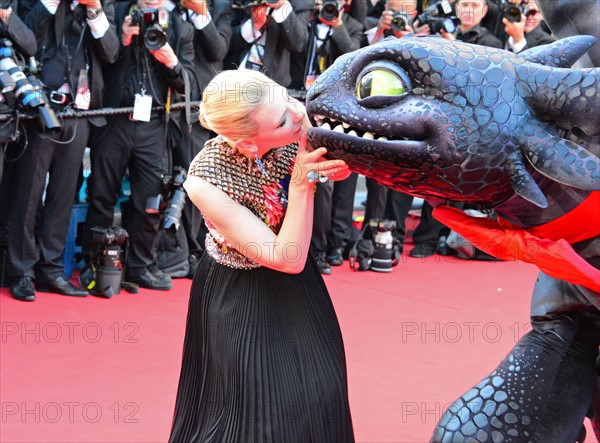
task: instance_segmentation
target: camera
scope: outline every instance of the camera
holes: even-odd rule
[[[395,244],[393,233],[396,229],[396,221],[384,219],[371,219],[369,222],[369,228],[371,229],[374,249],[371,259],[370,270],[377,272],[391,272],[393,267],[399,263],[400,255],[398,247]]]
[[[187,171],[179,166],[174,169],[174,175],[169,183],[170,189],[170,196],[167,200],[166,208],[164,213],[162,229],[171,229],[178,230],[181,222],[181,218],[187,195],[182,185],[186,179],[187,175]]]
[[[123,253],[129,236],[126,230],[120,227],[94,227],[90,229],[92,242],[96,245],[96,251],[90,265],[85,268],[79,275],[79,282],[81,286],[86,288],[94,295],[110,298],[115,295],[120,293],[122,282],[123,262],[124,264]]]
[[[411,25],[412,20],[412,16],[408,12],[404,11],[394,11],[391,24],[391,28],[394,33],[402,32],[406,31],[407,25]]]
[[[460,23],[460,19],[455,14],[454,9],[448,0],[443,0],[430,6],[421,13],[416,19],[420,26],[429,25],[431,34],[436,34],[443,30],[449,33],[454,33]]]
[[[128,238],[128,234],[126,230],[120,227],[111,227],[107,228],[97,227],[92,227],[91,230],[91,238],[92,242],[99,246],[107,246],[116,245],[121,246],[126,242]]]
[[[169,13],[167,9],[161,8],[156,9],[150,8],[136,9],[131,10],[132,26],[139,26],[144,46],[149,50],[158,50],[167,43],[167,36],[166,32],[169,22]]]
[[[325,21],[332,21],[338,18],[340,12],[343,8],[343,4],[337,0],[323,0],[323,1],[319,15],[320,18]]]
[[[521,19],[521,15],[526,15],[526,10],[527,8],[525,4],[521,3],[520,5],[510,4],[505,5],[502,11],[502,17],[506,18],[509,22],[519,22]]]
[[[182,186],[187,176],[187,170],[178,166],[173,168],[173,175],[163,175],[163,193],[147,197],[145,211],[150,214],[158,214],[163,213],[162,229],[171,229],[178,230],[181,222],[182,211],[186,201],[187,194]],[[166,200],[163,194],[167,195]]]
[[[272,5],[277,4],[279,0],[232,0],[231,5],[232,9],[244,9],[258,6],[263,5]]]
[[[38,72],[35,59],[31,58],[28,66],[20,62],[9,39],[3,38],[0,42],[0,91],[3,95],[4,100],[14,109],[18,109],[29,117],[37,117],[37,122],[42,134],[60,131],[61,125],[54,112],[48,104],[48,100],[45,95],[37,76]]]

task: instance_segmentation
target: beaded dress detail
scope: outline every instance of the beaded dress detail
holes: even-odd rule
[[[266,168],[262,172],[255,160],[239,153],[222,138],[218,136],[208,142],[191,164],[189,174],[206,180],[224,192],[230,197],[250,210],[266,224],[275,234],[279,231],[287,205],[289,183],[296,156],[298,145],[292,144],[271,150],[263,156],[262,161]],[[240,246],[230,244],[215,228],[209,219],[205,217],[206,225],[209,231],[206,240],[206,252],[219,263],[236,269],[251,269],[261,266],[238,252]]]

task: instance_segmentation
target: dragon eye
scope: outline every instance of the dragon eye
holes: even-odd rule
[[[402,79],[396,74],[390,71],[382,69],[375,69],[368,72],[359,80],[357,87],[357,95],[358,99],[363,99],[374,96],[399,96],[408,91]]]

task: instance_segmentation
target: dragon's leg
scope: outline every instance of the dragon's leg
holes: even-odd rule
[[[600,313],[594,308],[583,311],[547,315],[542,317],[532,317],[532,331],[525,335],[502,362],[496,370],[457,400],[444,415],[435,429],[431,442],[511,442],[567,442],[582,441],[583,420],[590,406],[596,379],[595,361],[597,356],[600,331]]]

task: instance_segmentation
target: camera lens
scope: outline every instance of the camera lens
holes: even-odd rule
[[[509,5],[505,10],[504,13],[504,17],[508,20],[512,22],[517,22],[520,20],[521,14],[521,9],[517,6],[513,5]]]
[[[166,44],[167,40],[166,34],[164,32],[157,24],[153,28],[149,28],[144,35],[144,44],[148,50],[157,50]]]
[[[320,13],[320,17],[325,21],[333,21],[338,17],[339,13],[338,4],[337,0],[325,0],[321,9]]]
[[[406,29],[406,23],[402,17],[395,17],[392,21],[391,23],[391,27],[393,32],[398,32],[405,31]]]

